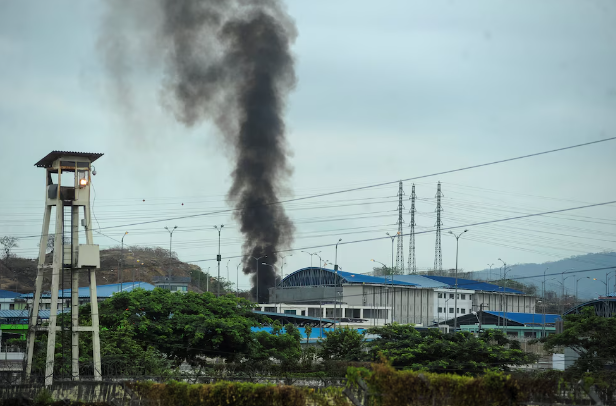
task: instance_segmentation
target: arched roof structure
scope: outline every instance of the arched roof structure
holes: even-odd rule
[[[593,306],[595,310],[595,315],[603,317],[612,317],[616,316],[616,297],[606,297],[593,300],[580,304],[569,309],[564,312],[564,315],[578,313],[580,313],[582,308],[590,306]]]
[[[378,277],[341,271],[341,270],[336,271],[331,269],[315,267],[308,267],[297,270],[285,277],[280,283],[279,287],[294,287],[317,286],[342,286],[342,284],[365,284],[417,286],[415,283],[405,282],[384,277]]]

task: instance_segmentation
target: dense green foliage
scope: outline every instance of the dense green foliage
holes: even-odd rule
[[[616,318],[609,318],[596,316],[593,306],[583,308],[581,313],[566,315],[564,321],[564,328],[562,333],[551,335],[542,340],[547,351],[554,351],[558,348],[569,347],[575,351],[579,356],[572,368],[580,373],[588,371],[603,371],[606,365],[616,365]]]
[[[242,366],[246,369],[264,368],[273,363],[278,363],[287,370],[299,363],[301,356],[299,331],[293,326],[286,326],[283,332],[281,325],[275,324],[274,333],[252,332],[251,328],[272,322],[252,311],[253,304],[247,300],[230,295],[217,298],[211,293],[198,294],[193,292],[181,294],[159,289],[148,291],[137,289],[132,292],[119,293],[99,304],[101,348],[104,375],[142,376],[172,376],[175,369],[184,361],[200,370],[211,365],[211,359],[218,358]],[[55,370],[61,376],[70,376],[71,334],[58,334],[55,356]],[[80,361],[86,370],[91,363],[92,345],[90,333],[81,333],[80,338]],[[46,335],[42,334],[37,337],[37,347],[34,370],[44,372]],[[91,324],[89,304],[80,308],[81,325]],[[58,325],[70,326],[70,313],[59,315]]]
[[[331,360],[360,361],[366,358],[365,350],[365,343],[364,334],[355,329],[345,327],[341,328],[337,328],[330,332],[325,332],[325,338],[318,342],[319,347],[318,354],[324,361]]]
[[[380,336],[367,344],[373,359],[377,359],[381,355],[385,356],[395,367],[401,367],[439,372],[470,373],[480,373],[487,369],[496,370],[506,370],[511,366],[533,363],[537,357],[521,350],[519,342],[507,339],[501,331],[489,330],[476,337],[468,332],[444,333],[437,329],[432,329],[420,332],[410,325],[403,325],[395,323],[382,327],[371,328],[367,332]]]
[[[313,389],[283,385],[221,382],[213,384],[191,384],[172,382],[165,384],[157,384],[150,382],[138,382],[130,385],[134,391],[149,400],[161,405],[212,406],[224,405],[277,406],[306,406],[308,399],[313,406],[327,406],[332,405],[336,406],[349,405],[339,389],[334,388],[317,391]]]
[[[515,376],[496,371],[488,371],[476,377],[405,370],[398,371],[386,362],[374,364],[370,370],[363,368],[348,368],[348,388],[346,392],[356,399],[361,399],[365,405],[373,406],[430,405],[470,406],[481,405],[511,405],[526,404],[531,401],[548,404],[561,403],[564,398],[570,401],[584,398],[584,391],[569,391],[570,387],[559,374],[542,374]]]

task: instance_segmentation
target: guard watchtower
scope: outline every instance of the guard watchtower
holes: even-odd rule
[[[47,348],[45,374],[45,385],[51,385],[53,381],[56,334],[59,328],[57,321],[58,308],[64,305],[58,301],[61,272],[71,273],[71,339],[72,379],[79,379],[79,332],[92,332],[94,380],[102,380],[101,369],[98,306],[96,288],[96,269],[100,268],[99,246],[93,244],[90,209],[90,195],[91,175],[95,174],[92,163],[104,154],[60,151],[53,151],[34,165],[46,169],[45,207],[39,254],[38,267],[27,340],[27,357],[26,374],[29,379],[31,373],[36,332],[47,331]],[[78,319],[79,298],[78,293],[80,273],[89,273],[89,282],[92,326],[80,326]],[[38,320],[44,273],[51,270],[51,296],[50,313],[48,326],[38,326]],[[53,258],[51,264],[46,263],[46,252],[49,237],[53,237]],[[55,206],[55,233],[50,233],[50,218]],[[79,244],[80,225],[85,233],[85,244]],[[70,221],[65,221],[65,216],[70,212]]]

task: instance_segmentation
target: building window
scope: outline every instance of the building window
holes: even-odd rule
[[[464,294],[461,295],[461,300],[466,300],[466,295]]]
[[[454,299],[454,295],[452,292],[449,296],[450,299]]]
[[[443,296],[443,294],[442,293],[438,293],[438,298],[442,298]]]
[[[296,310],[284,310],[284,314],[287,314],[296,315]]]
[[[438,307],[438,313],[442,313],[443,312],[443,308],[442,307]]]
[[[458,308],[456,308],[456,313],[460,313],[460,309]]]
[[[466,311],[463,307],[461,310],[461,314],[465,314],[466,312]]]
[[[277,311],[276,307],[265,307],[265,312],[273,312],[273,313],[277,312]]]
[[[449,308],[449,313],[453,313],[454,309],[453,308]]]

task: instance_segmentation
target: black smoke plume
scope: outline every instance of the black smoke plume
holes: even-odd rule
[[[286,99],[296,82],[291,46],[297,36],[294,24],[279,0],[148,0],[140,6],[126,7],[126,3],[110,0],[109,14],[105,20],[99,45],[109,72],[113,74],[120,94],[126,94],[126,78],[121,75],[129,64],[121,56],[131,52],[143,52],[144,60],[161,62],[163,67],[162,96],[164,106],[173,112],[177,120],[190,127],[206,120],[213,120],[223,136],[226,144],[232,147],[234,157],[233,182],[227,195],[238,209],[235,213],[243,234],[244,274],[252,274],[252,295],[261,302],[268,301],[268,289],[276,284],[277,276],[274,268],[259,263],[275,264],[278,260],[276,252],[292,243],[294,227],[281,205],[274,204],[291,173],[283,117]],[[126,14],[132,14],[130,21],[142,28],[142,36],[139,40],[121,33],[122,24],[127,22]],[[255,260],[266,255],[267,259]]]

